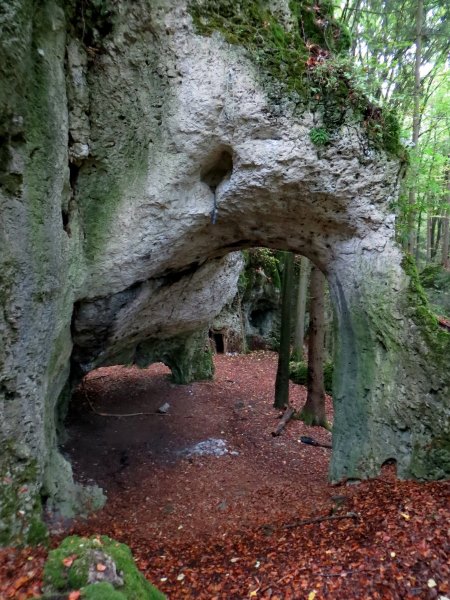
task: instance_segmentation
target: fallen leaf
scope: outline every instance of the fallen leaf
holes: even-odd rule
[[[74,554],[67,557],[62,560],[63,565],[68,568],[72,566],[73,562],[76,560],[77,556],[78,555]]]
[[[79,600],[81,596],[81,592],[79,591],[73,591],[69,593],[68,600]]]
[[[106,565],[105,565],[101,563],[97,563],[96,568],[97,571],[102,572],[106,571],[107,568]]]
[[[314,600],[315,597],[317,592],[315,590],[311,591],[308,595],[308,600]]]

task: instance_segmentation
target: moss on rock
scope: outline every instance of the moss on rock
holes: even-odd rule
[[[172,378],[175,383],[180,384],[187,384],[196,381],[209,380],[213,378],[214,372],[213,354],[206,333],[202,331],[187,337],[186,341],[168,356],[166,363],[172,370]]]
[[[193,1],[189,6],[197,32],[207,36],[218,30],[230,44],[239,45],[246,49],[257,66],[262,85],[272,105],[278,106],[285,98],[293,101],[296,107],[308,108],[322,115],[323,126],[316,128],[324,132],[320,137],[312,130],[312,141],[328,142],[344,122],[357,121],[363,126],[372,145],[396,156],[404,157],[404,149],[400,142],[400,126],[395,114],[374,104],[369,98],[355,67],[346,55],[351,43],[351,37],[344,24],[338,22],[333,15],[333,3],[326,0],[293,0],[289,1],[290,19],[281,14],[267,1],[249,0],[240,0],[231,3],[226,0],[207,0],[203,2]]]
[[[67,593],[73,590],[81,590],[81,598],[109,600],[164,600],[165,596],[149,583],[138,570],[134,562],[130,549],[125,545],[117,542],[105,536],[97,536],[89,538],[83,538],[76,536],[72,536],[65,539],[58,548],[50,553],[44,569],[44,598],[51,598],[53,594],[62,593]],[[89,570],[96,569],[95,560],[99,550],[106,557],[112,560],[121,578],[115,577],[116,590],[112,582],[107,581],[89,582]]]
[[[436,316],[431,309],[426,295],[421,283],[414,259],[407,254],[402,261],[402,268],[409,278],[409,286],[407,299],[408,303],[406,310],[420,330],[424,338],[434,353],[437,364],[450,366],[450,333],[440,328]]]
[[[47,529],[41,519],[41,502],[36,482],[38,475],[38,468],[37,461],[12,442],[5,442],[0,445],[0,545],[28,543],[37,544],[47,539]]]

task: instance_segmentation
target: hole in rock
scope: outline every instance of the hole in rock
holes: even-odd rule
[[[395,480],[397,476],[397,460],[394,458],[389,458],[383,462],[381,466],[380,472],[383,477],[390,479]]]
[[[218,354],[223,354],[228,352],[229,340],[229,333],[226,331],[209,330],[209,336],[210,344],[212,351]]]
[[[218,150],[209,157],[204,166],[201,172],[201,180],[209,186],[214,193],[220,183],[231,175],[233,164],[231,153],[229,149],[224,149],[222,150]]]

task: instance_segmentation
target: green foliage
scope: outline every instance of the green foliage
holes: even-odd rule
[[[240,275],[238,284],[240,293],[243,299],[247,299],[255,285],[268,283],[273,285],[277,290],[281,290],[280,267],[280,263],[276,252],[266,248],[256,248],[244,251],[245,266]]]
[[[425,290],[431,306],[436,313],[441,315],[450,316],[450,273],[438,264],[429,264],[420,272],[420,280]]]
[[[309,134],[311,141],[315,144],[319,146],[328,144],[330,140],[330,136],[326,129],[322,127],[318,127],[310,130]]]
[[[308,371],[308,365],[303,361],[294,362],[290,362],[290,373],[289,377],[291,381],[296,384],[305,386],[307,385]],[[324,365],[324,386],[325,390],[328,394],[332,394],[333,390],[333,378],[334,366],[332,362],[326,362]]]
[[[446,290],[450,289],[450,272],[446,271],[441,265],[433,264],[429,264],[421,271],[420,276],[420,280],[424,288],[430,288],[438,290]]]
[[[307,91],[304,79],[307,60],[310,54],[310,48],[323,48],[325,53],[345,51],[349,45],[348,33],[342,29],[334,18],[332,4],[328,2],[316,3],[312,0],[296,0],[289,2],[294,21],[288,25],[272,10],[269,2],[254,0],[239,0],[231,3],[227,0],[208,0],[204,3],[192,2],[189,7],[198,32],[204,35],[210,35],[217,29],[231,44],[238,44],[247,49],[260,68],[264,76],[276,81],[279,85],[271,89],[282,93],[296,92],[302,97]]]
[[[418,248],[416,252],[417,259],[430,258],[430,247],[427,252],[422,251],[422,246],[431,241],[426,234],[427,217],[442,215],[443,199],[446,193],[445,172],[449,154],[450,102],[448,54],[450,50],[450,4],[441,0],[423,0],[423,23],[419,12],[417,0],[404,0],[399,8],[396,3],[383,0],[347,0],[339,3],[342,8],[341,19],[353,33],[352,54],[361,68],[361,76],[365,87],[383,108],[384,121],[383,132],[383,144],[390,152],[408,160],[408,168],[401,187],[401,194],[395,208],[397,213],[396,228],[398,240],[411,251],[415,241]],[[417,25],[420,31],[420,85],[416,86],[415,77],[415,58],[417,47]],[[402,139],[411,141],[407,158],[398,146],[399,132]],[[379,133],[379,123],[370,124],[369,129],[375,134]],[[436,253],[437,239],[433,239],[432,257]],[[416,136],[412,135],[416,123]],[[390,113],[401,118],[391,118]]]

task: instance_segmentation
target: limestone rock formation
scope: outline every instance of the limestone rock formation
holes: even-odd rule
[[[185,1],[106,0],[102,3],[12,0],[0,6],[0,299],[0,403],[0,542],[35,539],[41,535],[41,500],[69,515],[87,494],[73,484],[70,466],[58,451],[57,433],[72,382],[93,367],[131,358],[145,364],[163,355],[183,372],[190,363],[198,328],[205,327],[232,293],[240,266],[238,257],[225,258],[231,251],[257,246],[292,250],[308,257],[327,274],[338,321],[332,480],[373,476],[386,459],[396,458],[401,477],[442,478],[450,473],[448,335],[438,329],[395,242],[390,203],[396,196],[400,162],[371,141],[365,114],[341,108],[329,133],[330,116],[322,106],[301,100],[300,79],[288,79],[274,48],[248,53],[231,26],[215,32],[208,12],[213,0],[188,5]],[[296,19],[285,0],[267,6],[260,31],[290,41],[284,56],[292,57]],[[276,68],[269,79],[262,75],[268,56]],[[303,62],[297,57],[292,63],[293,72]],[[248,8],[250,0],[232,6]],[[292,82],[292,95],[282,95]]]

